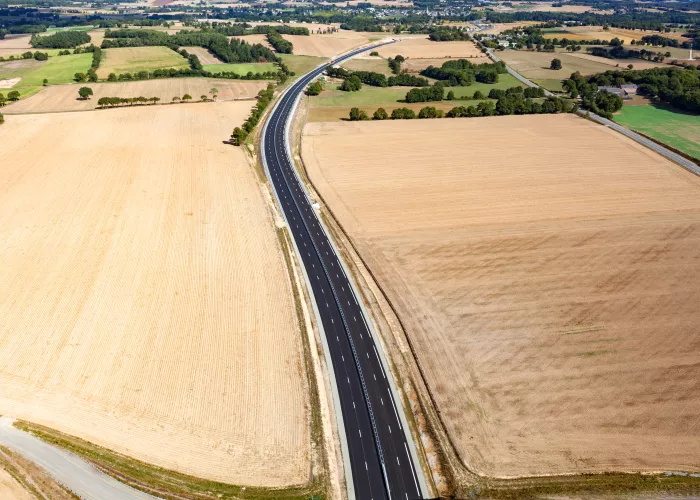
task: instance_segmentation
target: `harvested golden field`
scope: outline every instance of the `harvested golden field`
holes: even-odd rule
[[[0,40],[0,56],[18,55],[30,50],[34,51],[29,42],[32,35],[17,35],[7,34],[4,39]]]
[[[104,39],[105,30],[101,29],[97,30],[91,30],[87,32],[91,39],[90,43],[84,45],[89,46],[91,43],[98,47],[100,47]]]
[[[330,57],[338,55],[365,44],[369,42],[367,34],[356,32],[342,30],[341,32],[324,35],[284,35],[282,37],[293,43],[293,54],[298,55],[305,55],[323,57]],[[377,38],[383,38],[382,33],[374,34]]]
[[[247,81],[201,78],[172,78],[164,79],[107,83],[93,83],[89,85],[95,94],[88,100],[79,99],[78,90],[82,85],[61,85],[44,87],[39,93],[10,105],[3,109],[3,113],[10,114],[65,111],[92,110],[97,108],[98,100],[102,97],[159,97],[162,103],[168,103],[176,96],[181,97],[185,94],[190,94],[195,100],[199,100],[202,94],[211,99],[210,88],[219,89],[217,100],[254,99],[259,91],[268,86],[266,81]]]
[[[229,41],[233,38],[237,38],[242,40],[252,45],[256,44],[260,44],[268,48],[272,48],[267,39],[266,35],[262,34],[254,34],[252,35],[238,36],[236,37],[232,36],[228,37]]]
[[[436,42],[430,40],[426,37],[408,38],[376,49],[382,57],[394,57],[399,54],[406,58],[413,58],[417,59],[428,58],[432,59],[447,58],[483,58],[484,54],[480,51],[472,41]]]
[[[207,478],[238,484],[277,486],[306,483],[309,476],[309,428],[297,325],[291,288],[269,210],[243,150],[222,143],[250,112],[251,101],[116,109],[111,111],[11,116],[0,130],[0,284],[0,414],[33,421],[159,466]]]
[[[180,47],[186,50],[189,54],[193,54],[197,56],[199,60],[202,65],[211,64],[222,64],[222,61],[217,58],[210,51],[203,47],[195,47],[190,46],[186,47]]]
[[[309,123],[305,129],[302,154],[312,181],[343,225],[394,306],[411,339],[453,443],[465,463],[478,473],[507,476],[610,470],[700,470],[700,328],[700,178],[609,129],[569,114],[409,121]]]
[[[0,500],[34,500],[35,497],[32,495],[17,481],[6,471],[2,468],[0,468]]]
[[[640,40],[643,36],[657,34],[658,32],[638,30],[631,30],[611,27],[607,30],[603,30],[603,26],[575,26],[564,28],[559,28],[551,31],[547,30],[542,34],[546,38],[566,38],[570,40],[610,40],[616,37],[623,41],[626,44],[630,44],[631,40]]]
[[[104,49],[102,53],[102,61],[97,71],[99,78],[107,78],[110,73],[114,73],[117,75],[125,73],[136,73],[140,71],[153,71],[157,69],[178,68],[190,68],[186,59],[170,48],[159,46],[148,46],[146,47],[128,47]]]
[[[666,66],[666,64],[638,59],[612,59],[591,55],[593,54],[581,53],[572,53],[567,55],[569,55],[573,57],[611,66],[616,67],[625,68],[630,64],[632,64],[634,69],[640,70]]]

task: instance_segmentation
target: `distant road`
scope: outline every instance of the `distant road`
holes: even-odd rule
[[[376,346],[361,303],[331,240],[310,200],[290,158],[287,127],[297,101],[305,87],[322,73],[327,66],[322,66],[299,78],[280,99],[266,122],[261,143],[262,159],[276,196],[292,235],[315,301],[315,308],[331,359],[329,370],[335,377],[336,394],[339,402],[336,411],[342,419],[340,424],[345,456],[349,459],[346,469],[349,497],[361,500],[414,500],[424,498],[422,474],[414,462],[414,446],[401,409],[401,404],[392,391],[391,374],[382,362],[380,349]],[[366,47],[334,59],[334,64],[374,47]]]
[[[700,167],[693,162],[689,160],[627,128],[594,113],[589,113],[588,117],[594,121],[610,128],[645,146],[672,161],[680,165],[695,174],[700,176]],[[540,87],[540,86],[521,75],[507,65],[506,66],[508,73],[512,75],[520,81],[531,87]],[[492,51],[491,49],[487,49],[487,54],[496,62],[502,61]],[[554,96],[554,94],[543,88],[546,96]],[[579,109],[578,114],[582,116],[586,116],[586,112]]]
[[[76,455],[48,444],[33,435],[12,427],[13,419],[6,417],[0,417],[0,444],[20,454],[45,470],[48,474],[65,487],[81,498],[87,500],[153,500],[157,498],[135,489],[118,481],[110,476],[102,472]]]

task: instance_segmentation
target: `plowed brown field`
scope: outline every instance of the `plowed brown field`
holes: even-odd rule
[[[207,478],[241,484],[278,486],[305,483],[309,476],[309,430],[297,327],[291,289],[273,224],[257,180],[241,149],[222,144],[234,126],[243,122],[251,107],[251,102],[227,102],[89,112],[12,116],[0,130],[0,329],[0,413],[46,425],[156,465]]]
[[[607,470],[700,470],[700,308],[700,179],[611,130],[572,115],[354,123],[309,123],[304,131],[303,156],[311,178],[357,246],[396,309],[411,338],[451,438],[464,462],[478,472],[503,476]]]
[[[94,83],[88,84],[95,94],[90,100],[84,100],[78,99],[78,89],[83,85],[62,85],[46,87],[38,93],[26,99],[21,100],[3,109],[3,113],[10,114],[36,112],[44,112],[90,110],[97,108],[99,97],[121,97],[125,98],[142,96],[147,97],[160,97],[162,103],[171,102],[172,97],[189,94],[199,101],[201,95],[205,95],[210,98],[209,90],[216,87],[219,91],[217,100],[246,99],[253,99],[261,89],[266,88],[267,82],[259,81],[241,81],[218,79],[194,78],[173,78],[130,82],[100,83]]]

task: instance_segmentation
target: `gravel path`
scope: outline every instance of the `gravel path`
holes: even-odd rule
[[[52,446],[32,435],[13,427],[13,419],[6,417],[0,417],[0,443],[30,460],[47,471],[47,473],[68,489],[85,500],[152,500],[156,498],[126,485],[103,473],[87,462],[71,453]]]

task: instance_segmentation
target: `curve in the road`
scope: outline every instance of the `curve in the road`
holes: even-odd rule
[[[411,500],[423,498],[422,483],[414,459],[415,453],[409,431],[402,423],[392,389],[366,319],[351,282],[290,160],[287,138],[287,125],[303,89],[324,71],[327,66],[322,66],[299,78],[281,97],[266,122],[261,143],[262,159],[289,228],[304,268],[330,355],[340,407],[335,409],[340,414],[346,437],[346,450],[352,478],[348,487],[349,493],[362,500],[398,499]],[[335,64],[377,45],[356,50],[336,59]]]

